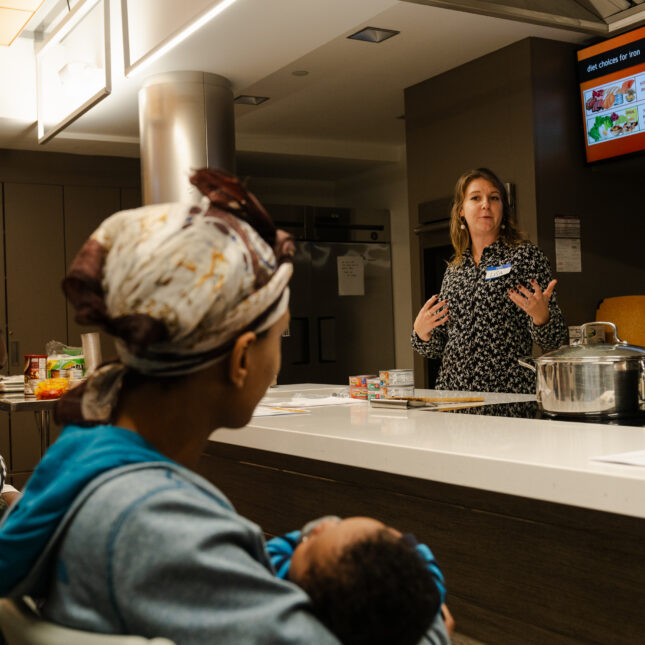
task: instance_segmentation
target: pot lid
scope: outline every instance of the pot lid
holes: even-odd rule
[[[581,325],[582,341],[577,344],[562,347],[539,357],[535,361],[555,361],[610,360],[641,359],[645,357],[645,347],[632,345],[618,339],[615,325],[610,322],[594,322]],[[609,327],[613,334],[613,342],[605,343],[592,342],[595,336],[594,330],[599,327]]]
[[[577,361],[594,359],[603,360],[620,360],[645,358],[645,348],[622,343],[616,344],[581,344],[565,346],[545,354],[537,358],[535,362],[564,361]]]

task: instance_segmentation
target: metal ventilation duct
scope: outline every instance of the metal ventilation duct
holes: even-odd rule
[[[194,169],[208,166],[234,172],[235,155],[233,96],[231,85],[227,79],[218,75],[202,72],[172,72],[153,76],[145,81],[139,93],[139,113],[143,204],[171,202],[197,202],[201,195],[187,180]]]

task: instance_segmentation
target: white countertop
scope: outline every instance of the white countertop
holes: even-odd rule
[[[351,404],[311,409],[309,414],[253,418],[248,426],[239,430],[220,429],[211,435],[211,440],[242,446],[468,487],[645,518],[645,468],[591,461],[590,457],[645,450],[645,428],[615,425],[424,411],[371,408],[366,401]],[[267,396],[276,401],[287,400],[296,393],[327,394],[340,391],[343,387],[305,384],[272,388]],[[535,396],[518,394],[482,394],[488,404],[535,400]],[[416,396],[435,396],[446,394],[427,390],[416,390]],[[471,393],[455,392],[460,397]]]

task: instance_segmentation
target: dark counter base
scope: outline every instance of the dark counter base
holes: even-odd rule
[[[299,527],[312,518],[327,514],[372,516],[415,536],[432,548],[447,578],[448,604],[456,620],[459,632],[493,645],[516,645],[633,644],[645,642],[645,520],[363,469],[211,442],[200,463],[200,472],[227,495],[241,514],[259,524],[268,535],[278,535]]]

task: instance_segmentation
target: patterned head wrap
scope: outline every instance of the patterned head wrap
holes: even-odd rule
[[[200,205],[160,204],[119,212],[106,219],[83,246],[73,262],[62,287],[76,310],[77,323],[98,325],[114,336],[119,362],[104,365],[59,402],[57,417],[60,421],[104,422],[110,419],[125,374],[128,370],[159,377],[187,374],[204,369],[227,356],[240,332],[251,330],[259,333],[269,328],[288,308],[289,291],[287,285],[292,273],[290,259],[294,248],[292,238],[282,231],[277,231],[266,211],[235,177],[221,171],[200,170],[190,180],[205,195]]]

